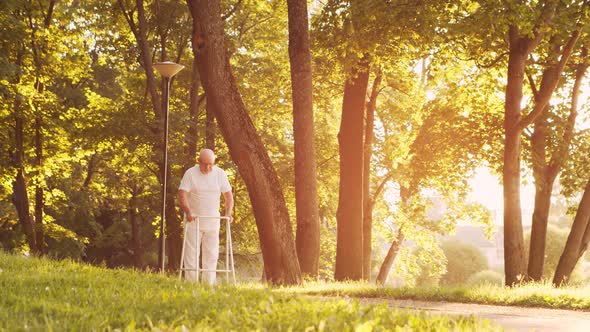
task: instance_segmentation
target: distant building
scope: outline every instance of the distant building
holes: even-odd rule
[[[500,226],[490,239],[486,238],[483,227],[474,225],[457,225],[456,231],[456,235],[448,235],[441,238],[444,241],[459,241],[463,243],[470,244],[478,248],[487,259],[490,268],[503,267],[504,263],[503,230]]]

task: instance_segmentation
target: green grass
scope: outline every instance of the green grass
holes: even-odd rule
[[[409,330],[432,331],[482,331],[501,330],[489,322],[471,317],[452,317],[441,315],[428,316],[422,313],[392,310],[385,305],[375,306],[364,306],[355,301],[350,302],[339,300],[323,302],[308,300],[297,294],[278,293],[261,286],[241,285],[236,287],[227,285],[211,288],[180,281],[175,278],[126,270],[110,270],[67,261],[55,261],[10,255],[0,252],[0,330],[10,331],[31,330],[123,330],[206,331],[380,331],[405,331]]]
[[[501,305],[535,307],[568,309],[575,310],[590,311],[590,286],[555,288],[548,283],[539,284],[537,283],[525,284],[521,286],[512,288],[487,285],[472,287],[438,288],[398,288],[380,287],[364,283],[332,283],[310,282],[298,287],[288,287],[280,289],[281,292],[289,294],[301,294],[321,296],[344,296],[351,297],[407,299],[430,301],[442,301]]]

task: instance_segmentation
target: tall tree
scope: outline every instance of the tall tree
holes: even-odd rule
[[[557,82],[562,75],[567,61],[581,32],[579,25],[566,44],[562,47],[560,60],[556,61],[557,56],[553,54],[549,56],[548,64],[542,75],[541,86],[537,91],[533,79],[529,76],[530,81],[534,94],[535,104],[539,102],[546,104],[542,114],[534,121],[534,131],[531,137],[532,165],[535,182],[535,205],[532,220],[531,238],[528,265],[528,277],[533,280],[540,281],[543,274],[546,236],[549,212],[554,183],[567,157],[577,115],[577,98],[582,80],[588,64],[583,63],[576,65],[576,70],[569,116],[564,127],[562,138],[555,144],[559,147],[550,156],[548,161],[548,151],[552,142],[548,131],[549,129],[550,107],[547,101],[557,86]],[[553,43],[552,50],[561,48]]]
[[[526,62],[529,56],[542,39],[555,14],[556,4],[552,1],[540,1],[538,5],[540,13],[537,18],[531,31],[521,28],[517,19],[510,25],[508,33],[509,45],[506,93],[505,100],[505,110],[504,127],[505,135],[503,165],[504,216],[505,285],[512,286],[524,279],[526,273],[524,265],[524,245],[520,199],[520,172],[521,136],[524,129],[537,118],[543,110],[545,105],[538,103],[532,112],[523,117],[521,111],[521,104],[523,93],[523,86]]]
[[[289,40],[289,54],[291,70],[293,105],[294,151],[295,165],[295,186],[297,227],[296,240],[297,253],[302,273],[314,277],[318,275],[320,247],[320,234],[316,168],[313,111],[312,77],[310,43],[309,41],[307,0],[288,0]]]
[[[36,246],[34,250],[37,254],[43,254],[44,250],[43,213],[44,215],[44,186],[42,177],[43,169],[43,119],[42,110],[36,109],[34,125],[35,131],[35,164],[36,170],[35,193],[35,224]],[[43,94],[45,85],[43,81],[43,58],[47,49],[45,38],[38,38],[37,31],[40,27],[42,30],[41,34],[45,35],[51,23],[56,0],[50,0],[46,12],[42,10],[42,19],[43,23],[39,24],[33,14],[32,8],[29,8],[29,27],[31,31],[31,47],[33,55],[33,61],[35,65],[35,89],[38,95]]]
[[[368,56],[364,56],[355,63],[345,84],[342,107],[342,115],[339,134],[338,135],[340,160],[340,176],[339,197],[337,215],[337,240],[335,274],[335,280],[359,280],[363,278],[363,148],[363,138],[365,107],[365,98],[368,86],[370,62]]]
[[[366,116],[363,161],[363,198],[364,202],[363,213],[363,279],[370,280],[371,273],[372,269],[371,265],[372,247],[372,231],[373,207],[376,199],[379,195],[379,190],[376,194],[374,198],[370,195],[371,171],[371,159],[373,151],[374,125],[376,104],[382,78],[382,74],[381,70],[377,69],[376,75],[372,85],[371,92],[366,108]]]
[[[25,120],[22,102],[22,98],[16,85],[21,83],[21,74],[19,68],[13,78],[14,90],[13,116],[14,118],[14,148],[11,152],[12,160],[12,165],[16,172],[15,178],[12,183],[13,190],[12,197],[12,201],[17,211],[19,222],[24,232],[30,249],[36,248],[36,239],[35,235],[34,222],[31,217],[30,210],[25,169]],[[19,67],[23,64],[24,50],[22,43],[18,43],[14,63]]]
[[[146,75],[146,89],[151,101],[155,119],[155,123],[151,126],[154,133],[154,155],[158,165],[159,171],[159,178],[162,185],[165,171],[167,178],[171,179],[171,172],[170,168],[165,166],[163,158],[155,157],[160,156],[163,148],[160,137],[164,135],[164,125],[163,102],[160,98],[157,92],[157,83],[152,63],[154,62],[152,48],[148,39],[148,32],[149,28],[145,6],[143,0],[136,0],[133,7],[125,0],[118,0],[118,3],[123,13],[136,40],[140,53],[140,63]],[[165,196],[166,204],[166,240],[168,256],[168,269],[176,269],[180,261],[181,247],[181,241],[180,220],[177,213],[174,199],[175,195],[175,190],[172,186],[168,186]],[[166,60],[166,45],[167,29],[159,28],[159,34],[161,50],[161,60]],[[160,248],[159,252],[160,260],[162,255],[167,254]],[[156,9],[164,10],[156,5]],[[137,16],[137,22],[134,20]]]
[[[224,29],[221,17],[219,0],[206,1],[200,0],[189,0],[188,3],[195,26],[195,39],[200,41],[198,50],[196,54],[199,71],[207,97],[207,102],[212,104],[217,121],[229,149],[230,154],[247,186],[256,219],[264,263],[266,280],[274,284],[295,284],[302,281],[288,212],[280,184],[273,166],[244,105],[233,76],[225,43]]]

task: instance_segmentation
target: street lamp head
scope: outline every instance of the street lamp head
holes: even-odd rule
[[[159,62],[153,65],[156,70],[164,77],[167,78],[171,78],[184,68],[184,66],[173,62]]]

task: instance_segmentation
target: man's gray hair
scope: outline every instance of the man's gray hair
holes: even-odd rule
[[[209,157],[215,159],[216,157],[213,151],[210,149],[205,148],[200,151],[199,158],[200,159],[204,157]]]

